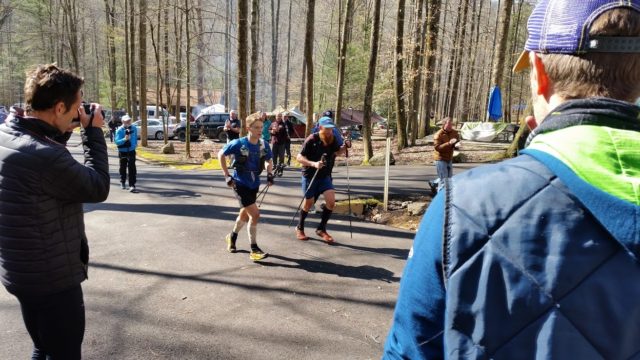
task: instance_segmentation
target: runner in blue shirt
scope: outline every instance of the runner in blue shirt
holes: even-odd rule
[[[249,221],[248,234],[251,245],[250,260],[258,261],[263,259],[269,255],[258,247],[256,239],[257,235],[257,223],[260,215],[256,200],[260,182],[259,177],[266,165],[267,173],[267,186],[273,185],[274,179],[272,171],[273,167],[271,150],[268,143],[261,138],[263,123],[260,117],[260,113],[254,113],[248,117],[246,123],[248,135],[230,142],[219,152],[218,157],[227,185],[232,188],[240,204],[240,211],[231,233],[226,236],[227,250],[232,253],[236,252],[236,242],[239,231]],[[234,168],[233,176],[230,175],[226,160],[227,156],[233,156],[231,167]]]

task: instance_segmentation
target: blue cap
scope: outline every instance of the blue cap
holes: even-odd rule
[[[333,119],[334,115],[333,111],[331,110],[326,110],[323,114],[324,117],[328,117],[332,119]]]
[[[628,8],[640,12],[640,0],[542,0],[537,3],[528,20],[528,36],[524,51],[514,66],[513,71],[517,72],[529,67],[528,52],[563,54],[584,54],[590,52],[640,53],[640,37],[632,37],[600,36],[590,39],[589,32],[593,21],[604,12],[617,8]]]
[[[335,126],[331,118],[325,116],[325,117],[320,118],[318,122],[319,126],[323,127],[324,128],[334,128]]]

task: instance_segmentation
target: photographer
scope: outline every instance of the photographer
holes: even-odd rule
[[[89,248],[84,228],[83,203],[105,201],[109,191],[109,174],[107,150],[102,130],[103,118],[100,105],[92,104],[88,115],[81,106],[83,79],[52,64],[38,66],[27,73],[24,89],[25,93],[26,115],[15,113],[8,122],[0,125],[0,225],[2,236],[0,243],[0,278],[7,291],[18,298],[26,328],[33,342],[32,359],[80,359],[82,342],[85,330],[85,313],[81,282],[87,279]],[[73,128],[82,125],[80,134],[84,151],[84,164],[76,162],[63,143]]]
[[[237,115],[236,110],[230,110],[230,118],[225,123],[224,130],[227,135],[227,143],[231,142],[231,141],[239,138],[241,126],[241,122]]]
[[[137,128],[133,126],[131,117],[126,113],[121,119],[123,124],[116,131],[115,138],[115,142],[118,148],[120,166],[119,171],[120,175],[121,189],[126,190],[127,171],[128,171],[129,187],[129,192],[136,193],[136,177],[137,173],[135,161],[136,161],[136,148],[138,139]]]

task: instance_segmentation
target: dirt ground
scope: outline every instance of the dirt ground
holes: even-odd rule
[[[162,163],[176,165],[199,165],[204,163],[207,158],[216,158],[218,151],[226,144],[207,139],[190,143],[190,157],[186,156],[186,143],[175,140],[169,140],[174,146],[175,154],[162,154],[161,149],[165,141],[148,140],[148,146],[140,148],[140,156]],[[415,231],[423,215],[414,216],[409,214],[406,208],[409,202],[431,202],[431,194],[417,194],[413,196],[398,198],[391,198],[387,211],[382,210],[382,206],[368,206],[362,219],[366,221],[373,221],[396,227]],[[486,143],[461,141],[459,162],[468,162],[479,163],[496,161],[501,158],[509,144],[505,143]],[[406,148],[401,151],[397,151],[397,142],[394,138],[391,148],[396,165],[421,165],[433,163],[433,143],[431,137],[416,140],[416,145]],[[349,165],[360,165],[363,160],[363,144],[362,140],[356,140],[350,150]],[[383,154],[386,146],[386,140],[382,137],[374,137],[373,141],[374,154]],[[293,140],[291,149],[292,155],[292,165],[296,164],[295,155],[299,153],[302,143],[302,139]]]

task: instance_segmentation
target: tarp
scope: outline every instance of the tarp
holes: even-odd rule
[[[340,127],[347,126],[353,126],[362,125],[363,123],[364,114],[362,110],[348,109],[342,109],[341,114],[341,118],[338,124]],[[385,120],[385,119],[376,113],[372,111],[370,118],[370,124],[372,125]]]
[[[488,107],[488,111],[489,119],[493,121],[498,121],[502,116],[502,105],[501,92],[499,86],[493,86],[490,91]]]
[[[463,140],[468,140],[484,142],[491,142],[501,133],[507,128],[508,124],[504,123],[478,122],[465,122],[459,132]]]
[[[215,104],[202,109],[201,108],[201,113],[209,114],[210,113],[225,113],[225,106],[222,104]]]
[[[289,116],[294,118],[298,120],[299,123],[306,124],[306,115],[296,106],[295,106],[288,110],[289,114]]]

